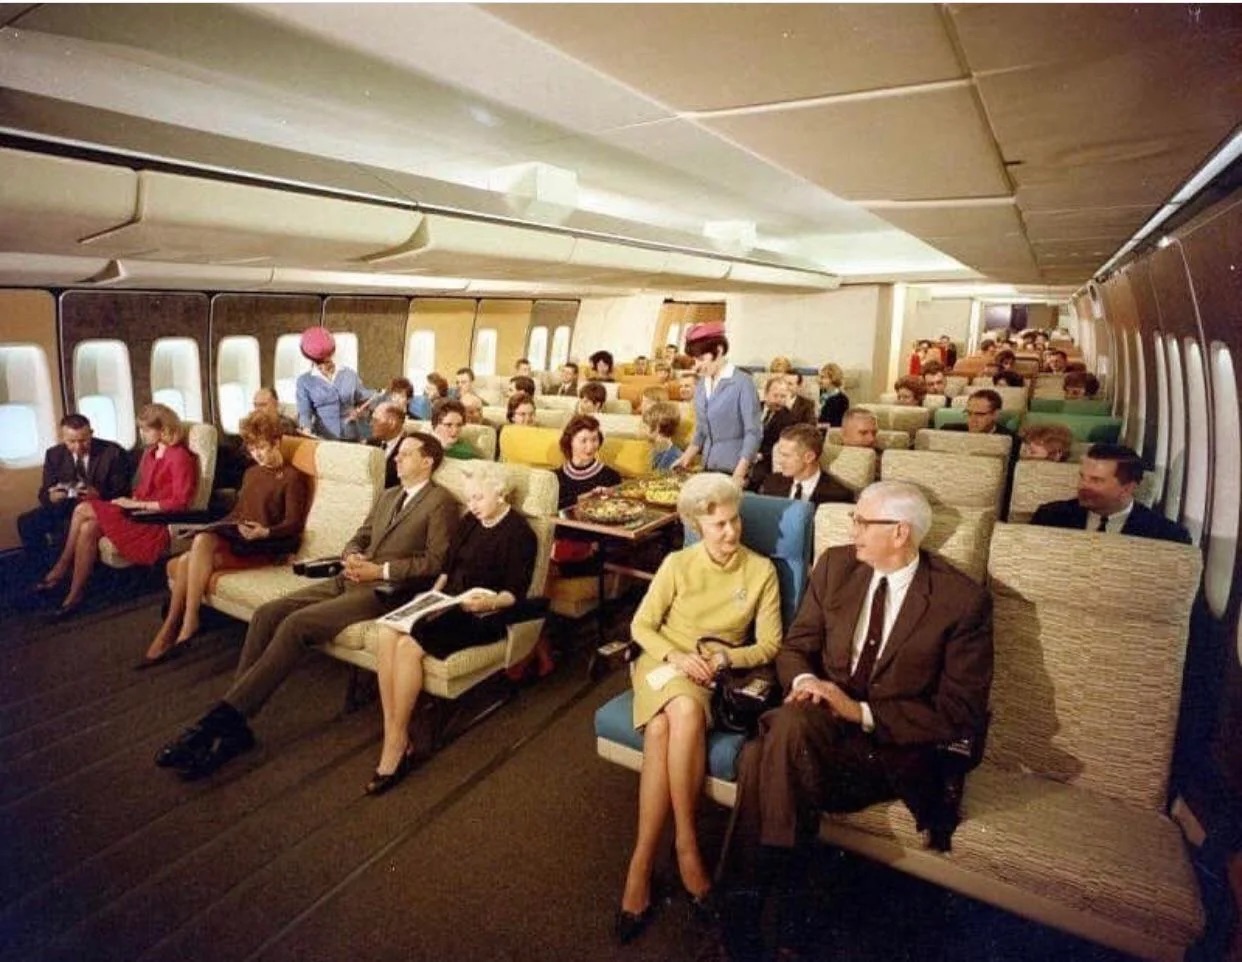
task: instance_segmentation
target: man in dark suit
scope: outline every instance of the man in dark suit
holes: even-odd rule
[[[579,388],[578,383],[579,368],[576,362],[567,362],[560,367],[560,381],[553,393],[559,396],[568,396],[577,397]]]
[[[460,515],[453,495],[430,479],[444,457],[440,443],[431,434],[415,433],[401,440],[398,456],[399,484],[382,492],[367,518],[343,550],[344,573],[260,606],[251,619],[233,685],[218,704],[157,755],[157,766],[174,768],[185,778],[203,777],[255,744],[248,723],[290,673],[306,648],[332,639],[348,625],[378,617],[430,585],[445,566],[449,543]],[[384,598],[373,590],[382,583],[398,587],[398,594]]]
[[[786,428],[774,448],[773,463],[775,471],[762,483],[760,494],[806,501],[816,505],[831,502],[852,502],[854,492],[821,469],[820,461],[824,443],[824,435],[813,425],[799,423]]]
[[[789,388],[782,375],[773,375],[765,386],[761,421],[762,433],[760,443],[750,475],[749,490],[758,491],[772,471],[772,452],[784,429],[794,424],[793,417],[788,408]]]
[[[1031,524],[1166,540],[1190,544],[1191,537],[1185,528],[1135,501],[1134,494],[1143,477],[1144,467],[1136,452],[1125,445],[1093,444],[1079,466],[1078,498],[1042,504],[1031,519]]]
[[[391,402],[383,402],[377,406],[372,416],[370,445],[382,448],[385,453],[385,488],[391,488],[399,483],[397,467],[397,454],[404,431],[405,413],[399,405]]]
[[[786,382],[790,397],[788,408],[795,423],[817,424],[818,414],[815,402],[799,393],[804,376],[796,372],[790,372],[785,375]]]
[[[985,388],[972,392],[966,404],[966,424],[948,424],[942,429],[953,431],[967,431],[973,434],[988,434],[1010,437],[1011,443],[1007,464],[1005,485],[1001,501],[1000,520],[1006,521],[1015,472],[1021,445],[1017,435],[998,420],[1003,402],[999,393],[991,389]]]
[[[122,447],[110,441],[94,438],[90,421],[82,414],[68,414],[60,422],[60,443],[46,450],[41,484],[38,495],[40,507],[18,516],[18,529],[25,550],[41,562],[50,551],[59,547],[67,533],[70,517],[80,498],[87,497],[109,500],[130,494],[131,472],[126,453]]]
[[[741,756],[736,817],[733,880],[725,905],[726,943],[734,956],[749,958],[756,948],[757,922],[768,885],[785,880],[795,852],[816,836],[820,811],[855,811],[881,801],[901,798],[911,809],[920,827],[941,827],[946,816],[936,745],[983,729],[992,674],[992,597],[954,567],[918,548],[931,525],[931,510],[918,488],[904,482],[879,482],[863,490],[853,516],[853,545],[828,549],[815,566],[801,607],[777,657],[776,668],[787,697],[783,706],[762,716],[758,737],[747,743]]]

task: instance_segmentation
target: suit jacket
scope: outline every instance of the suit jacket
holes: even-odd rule
[[[131,489],[131,469],[126,452],[119,444],[99,438],[92,438],[88,456],[87,483],[98,490],[101,498],[107,500],[128,495]],[[55,484],[75,482],[73,455],[64,444],[58,444],[46,450],[39,500],[46,507],[53,506],[48,497],[48,489]]]
[[[983,730],[992,675],[992,604],[990,594],[946,562],[921,551],[920,562],[896,620],[872,674],[867,698],[875,723],[873,738],[880,746],[924,746]],[[853,545],[831,548],[823,554],[811,574],[806,594],[775,662],[782,686],[787,690],[798,675],[808,673],[848,686],[853,638],[874,569],[857,559]]]
[[[761,410],[760,425],[762,432],[761,439],[756,456],[752,460],[752,466],[747,486],[750,491],[760,491],[766,481],[773,472],[772,459],[773,449],[784,429],[795,423],[791,411],[783,408],[772,413],[765,425],[761,418],[768,413],[766,407]]]
[[[396,486],[399,482],[399,477],[397,473],[396,454],[401,444],[398,443],[385,458],[385,489]],[[383,449],[385,442],[374,438],[368,440],[366,444]]]
[[[854,502],[854,492],[821,469],[819,479],[809,499],[811,503],[816,505],[833,502]],[[788,498],[792,496],[793,481],[781,474],[773,473],[768,476],[760,487],[760,493],[764,495]]]
[[[1182,525],[1170,521],[1135,501],[1121,533],[1130,536],[1172,541],[1187,544],[1192,543],[1189,533]],[[1050,502],[1040,506],[1031,519],[1031,524],[1070,529],[1085,530],[1088,511],[1075,498],[1063,501]]]
[[[798,395],[793,402],[789,409],[794,423],[807,423],[813,425],[817,423],[817,411],[814,402],[802,395]]]
[[[578,396],[578,386],[577,382],[570,384],[566,384],[561,382],[553,393],[559,396]]]
[[[359,552],[372,562],[389,564],[389,581],[396,583],[430,581],[442,572],[447,558],[449,543],[459,519],[458,503],[447,490],[430,480],[412,502],[394,518],[394,511],[405,496],[404,488],[398,485],[382,492],[365,521],[343,550],[342,555]]]

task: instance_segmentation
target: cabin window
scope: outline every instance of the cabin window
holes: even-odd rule
[[[1190,532],[1195,543],[1199,543],[1205,525],[1208,484],[1208,458],[1209,432],[1207,382],[1200,345],[1193,338],[1185,338],[1185,369],[1189,432],[1187,447],[1187,468],[1183,521]]]
[[[493,376],[496,372],[496,361],[498,337],[498,331],[494,328],[481,328],[476,331],[474,348],[471,365],[476,377]]]
[[[1164,339],[1161,334],[1157,333],[1153,336],[1157,389],[1157,420],[1156,449],[1154,458],[1155,486],[1155,498],[1158,503],[1163,496],[1168,464],[1170,435],[1169,382]]]
[[[1130,445],[1137,453],[1142,454],[1144,443],[1146,411],[1146,373],[1140,333],[1136,328],[1132,333],[1132,358],[1133,416],[1129,422],[1131,430],[1129,437]]]
[[[678,322],[670,323],[667,333],[667,337],[666,344],[670,344],[677,345],[680,351],[681,345],[681,335],[682,325]]]
[[[1186,453],[1185,396],[1180,349],[1176,336],[1169,336],[1166,340],[1167,357],[1169,372],[1169,447],[1168,474],[1165,503],[1165,514],[1168,519],[1176,521],[1180,518],[1182,503]]]
[[[348,367],[357,372],[358,368],[359,346],[357,334],[350,332],[337,332],[332,332],[335,344],[334,360],[337,368]]]
[[[1239,407],[1236,374],[1229,347],[1221,342],[1214,342],[1210,349],[1211,378],[1214,413],[1214,466],[1210,533],[1205,571],[1205,594],[1213,614],[1219,618],[1224,616],[1229,600],[1236,556],[1239,527],[1239,507],[1242,500],[1242,436],[1239,425],[1242,412]]]
[[[12,469],[39,466],[42,462],[45,450],[57,442],[50,376],[46,353],[37,345],[0,345],[0,466]]]
[[[309,369],[310,362],[301,353],[301,334],[286,334],[280,336],[276,342],[274,360],[274,382],[272,386],[276,392],[279,401],[288,404],[296,404],[296,382],[298,377]]]
[[[547,371],[548,335],[548,327],[540,325],[532,328],[529,334],[527,350],[527,358],[531,361],[532,371]]]
[[[253,396],[260,386],[260,360],[258,339],[252,336],[228,336],[220,341],[217,352],[217,383],[221,430],[230,433],[238,433],[240,421],[251,409]]]
[[[569,325],[562,325],[554,329],[548,363],[549,370],[555,370],[567,363],[569,356],[571,329]]]
[[[410,333],[407,339],[404,369],[405,375],[414,386],[416,393],[421,393],[427,377],[434,369],[436,343],[435,332],[430,330],[420,330]]]
[[[91,421],[94,435],[113,441],[128,449],[136,443],[136,429],[131,370],[128,347],[122,340],[85,340],[76,345],[73,358],[74,392],[77,402],[77,410]]]
[[[153,401],[171,407],[184,421],[203,422],[199,350],[197,342],[191,338],[162,338],[155,342],[152,350],[150,380]]]

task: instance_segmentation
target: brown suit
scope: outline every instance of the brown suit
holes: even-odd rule
[[[740,841],[787,848],[815,829],[818,811],[853,811],[883,799],[902,798],[923,824],[941,795],[934,745],[983,728],[992,673],[991,599],[989,593],[946,563],[925,551],[871,677],[867,699],[876,725],[873,733],[835,718],[823,705],[791,704],[764,715],[759,738],[748,744],[742,755],[738,807]],[[775,662],[781,683],[788,690],[798,675],[809,673],[848,687],[853,639],[874,570],[857,559],[852,545],[828,550],[813,569],[806,595]]]
[[[394,511],[405,496],[404,487],[387,488],[376,501],[366,520],[343,550],[342,556],[358,551],[368,560],[389,567],[389,583],[399,587],[399,593],[391,597],[378,597],[374,589],[380,582],[355,584],[338,575],[260,606],[250,622],[234,682],[223,700],[247,717],[254,715],[291,672],[305,648],[330,640],[348,625],[378,617],[398,605],[418,590],[425,590],[443,570],[451,537],[459,518],[458,504],[447,490],[430,481],[394,519]]]

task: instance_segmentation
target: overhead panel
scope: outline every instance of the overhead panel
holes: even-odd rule
[[[56,254],[74,254],[82,238],[110,228],[131,218],[137,206],[138,174],[127,168],[0,148],[0,249]]]
[[[98,274],[106,268],[109,262],[102,258],[88,258],[43,254],[32,254],[21,252],[0,252],[0,285],[58,287],[77,285]]]
[[[269,284],[273,275],[273,268],[163,262],[127,258],[110,262],[107,268],[90,280],[91,286],[100,287],[143,288],[222,291],[235,290],[261,290]]]
[[[574,238],[567,234],[538,230],[507,224],[430,214],[424,216],[410,243],[366,258],[371,267],[392,273],[443,274],[455,277],[505,278],[531,274],[537,265],[561,265],[568,262],[573,252]]]
[[[1016,233],[1022,231],[1022,225],[1016,208],[1010,203],[1000,204],[977,205],[956,204],[878,207],[870,208],[873,213],[899,228],[935,246],[938,239],[957,237],[978,239],[984,237]]]
[[[249,266],[300,265],[323,266],[356,263],[371,254],[405,243],[417,230],[422,215],[413,211],[214,180],[148,171],[139,173],[137,213],[127,218],[128,222],[83,240],[81,249],[117,257],[138,257],[151,260],[227,263]]]
[[[642,284],[648,278],[660,273],[668,262],[670,252],[618,243],[603,242],[589,238],[576,238],[568,263],[557,268],[557,279],[564,281],[586,281],[600,283]]]
[[[1144,206],[1111,207],[1059,210],[1033,209],[1025,212],[1024,219],[1028,236],[1035,243],[1057,240],[1100,239],[1117,240],[1114,249],[1134,234],[1136,222],[1141,225],[1151,213],[1151,208]]]
[[[852,98],[789,109],[704,118],[703,123],[773,163],[802,176],[837,195],[852,200],[914,200],[1008,195],[1009,189],[989,131],[980,114],[969,86],[964,84],[869,97]]]
[[[645,4],[637,16],[633,6],[621,4],[522,4],[484,5],[487,11],[664,104],[683,111],[699,111],[792,100],[956,78],[963,75],[936,5],[762,4]]]
[[[730,268],[724,288],[734,290],[763,289],[784,291],[797,290],[810,292],[835,289],[840,286],[840,278],[830,275],[739,262],[735,262]]]
[[[459,278],[422,278],[396,274],[385,274],[360,271],[339,271],[278,267],[273,270],[270,289],[285,291],[299,291],[364,292],[412,295],[430,293],[460,291],[466,288],[467,280]]]

